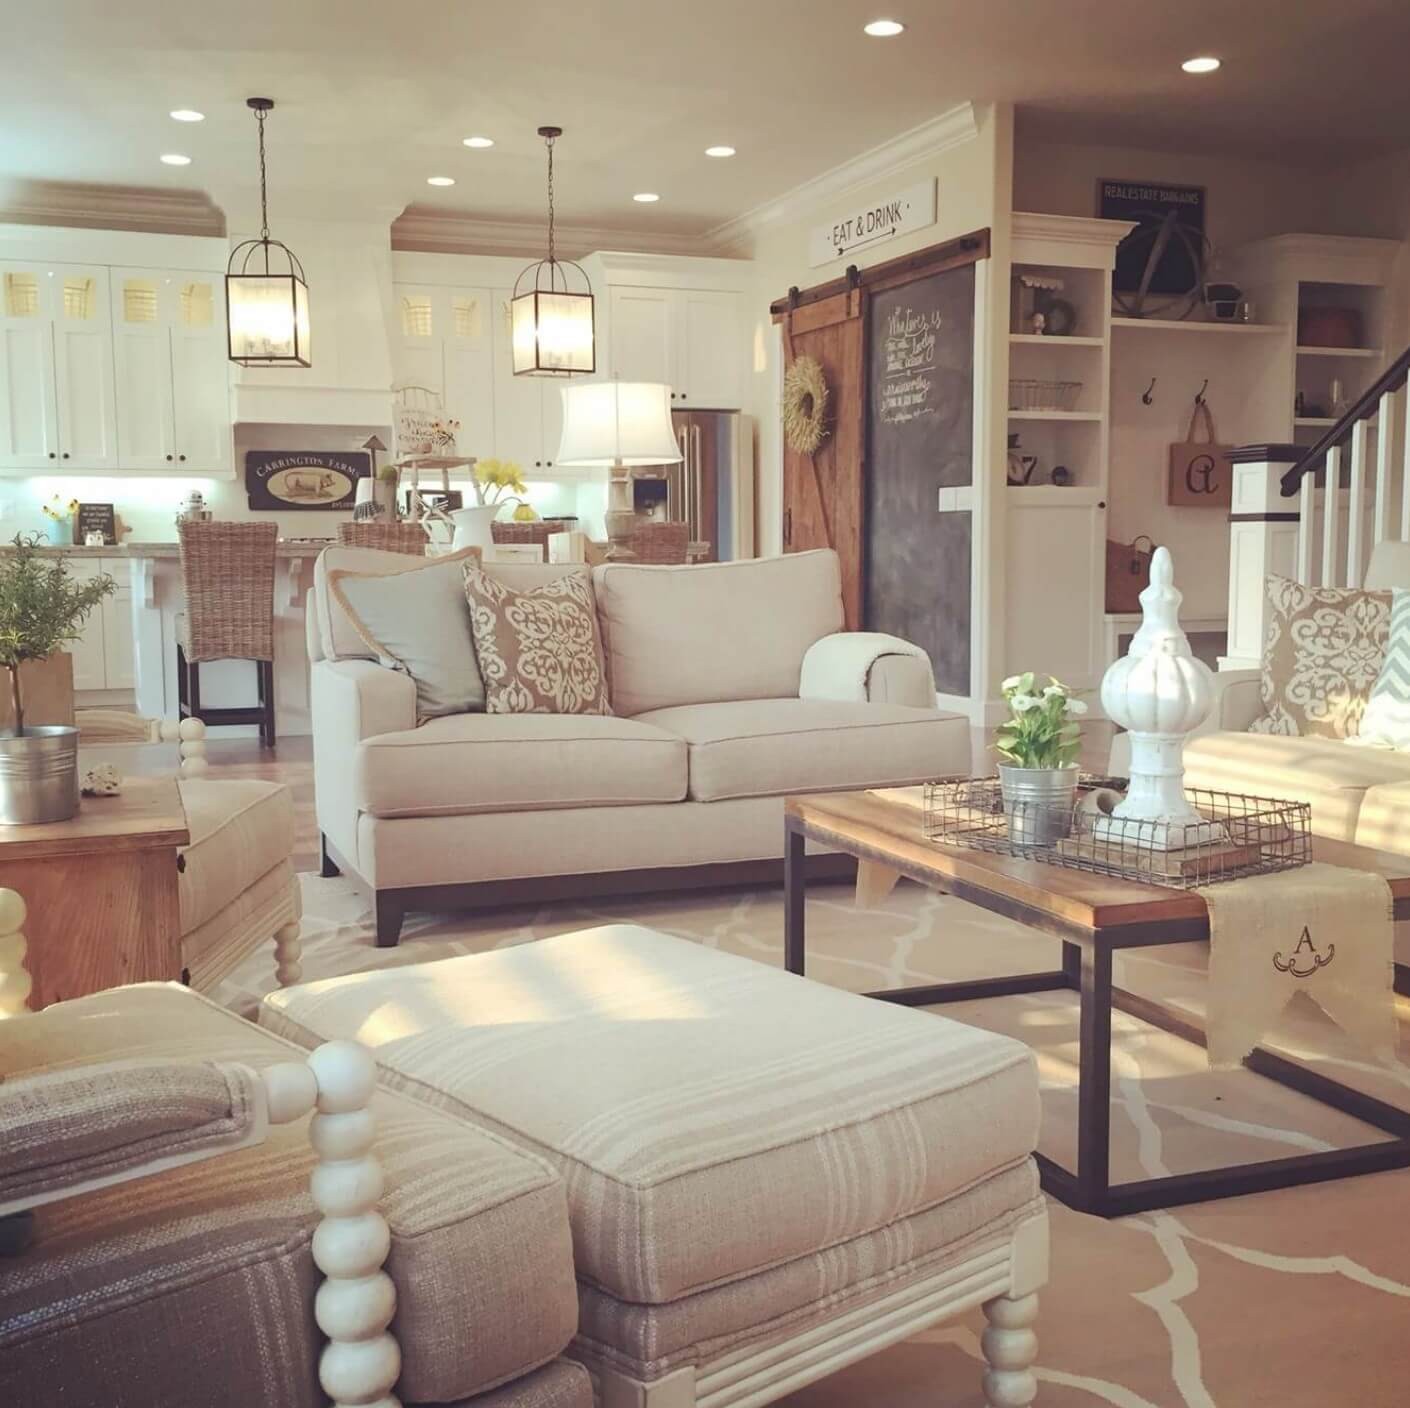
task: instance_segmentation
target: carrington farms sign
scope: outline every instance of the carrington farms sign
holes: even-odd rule
[[[908,188],[887,199],[855,210],[828,224],[814,227],[810,235],[809,264],[814,267],[842,257],[854,251],[933,224],[936,220],[936,180],[932,178]]]
[[[370,475],[370,455],[362,452],[327,452],[247,451],[245,458],[245,481],[249,508],[269,510],[332,510],[349,509],[353,506],[357,481]]]

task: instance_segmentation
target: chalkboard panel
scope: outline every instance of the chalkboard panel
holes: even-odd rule
[[[972,485],[975,265],[966,264],[871,294],[868,316],[868,419],[865,624],[868,629],[892,633],[921,645],[930,653],[940,691],[965,696],[970,693],[972,520],[969,511],[939,512],[939,489]]]

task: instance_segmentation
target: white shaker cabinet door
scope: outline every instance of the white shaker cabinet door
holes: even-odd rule
[[[675,353],[676,323],[678,292],[664,289],[628,287],[613,287],[610,293],[609,365],[612,378],[620,381],[666,383],[671,386],[673,403],[678,404],[680,370]]]
[[[733,292],[686,290],[680,293],[677,360],[680,368],[675,404],[685,409],[738,409],[742,403],[742,366],[747,351],[741,329],[739,297]]]
[[[73,657],[74,691],[100,691],[107,688],[104,627],[104,608],[112,598],[108,597],[91,612],[83,624],[81,636],[65,645],[65,650]],[[104,572],[104,560],[91,558],[72,558],[65,561],[69,575],[82,581],[92,580]]]
[[[56,296],[53,311],[54,358],[60,468],[109,469],[119,467],[111,315],[106,267],[62,266],[54,280]]]
[[[444,406],[447,416],[460,422],[457,438],[457,453],[484,460],[495,455],[495,370],[492,326],[495,300],[490,290],[470,287],[453,287],[440,291],[439,307],[443,309],[442,334],[439,340],[443,370]]]
[[[59,456],[52,315],[53,279],[43,266],[0,262],[0,468],[39,470],[55,468]]]
[[[112,314],[119,463],[124,470],[172,470],[177,463],[173,413],[172,348],[167,318],[164,313],[165,292],[162,275],[150,270],[113,270],[112,275]]]
[[[207,273],[178,272],[168,276],[172,377],[172,397],[176,467],[188,473],[229,473],[233,467],[233,432],[223,279]]]
[[[556,455],[557,437],[546,454],[543,419],[543,399],[546,386],[556,395],[556,379],[529,375],[515,376],[513,370],[511,331],[509,317],[510,290],[496,290],[493,295],[494,437],[494,457],[518,463],[526,480],[544,476],[545,460]]]

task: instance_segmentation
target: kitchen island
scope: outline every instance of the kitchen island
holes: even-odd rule
[[[119,587],[75,646],[75,691],[79,705],[116,703],[130,689],[137,713],[151,718],[173,718],[177,716],[176,623],[185,606],[178,542],[172,541],[128,542],[100,547],[62,545],[40,548],[45,555],[63,556],[75,576],[88,577],[107,572]],[[311,731],[305,625],[305,606],[314,560],[332,539],[282,539],[277,543],[274,594],[274,663],[277,734],[306,735]],[[233,660],[204,663],[201,668],[201,700],[211,708],[253,706],[256,701],[256,670],[251,663]],[[213,736],[256,736],[254,724],[216,728]]]

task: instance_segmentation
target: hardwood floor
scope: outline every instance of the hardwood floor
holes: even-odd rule
[[[295,869],[315,872],[319,864],[319,833],[315,813],[311,738],[304,736],[281,737],[276,750],[263,749],[255,739],[211,740],[207,747],[213,776],[256,778],[281,782],[292,790],[295,813]],[[1104,772],[1113,726],[1099,721],[1088,725],[1084,731],[1083,767]],[[987,772],[992,776],[993,760],[985,730],[971,730],[971,764],[976,773]],[[171,762],[165,750],[137,749],[133,751],[150,755],[141,765],[133,764],[132,772],[170,772]]]

